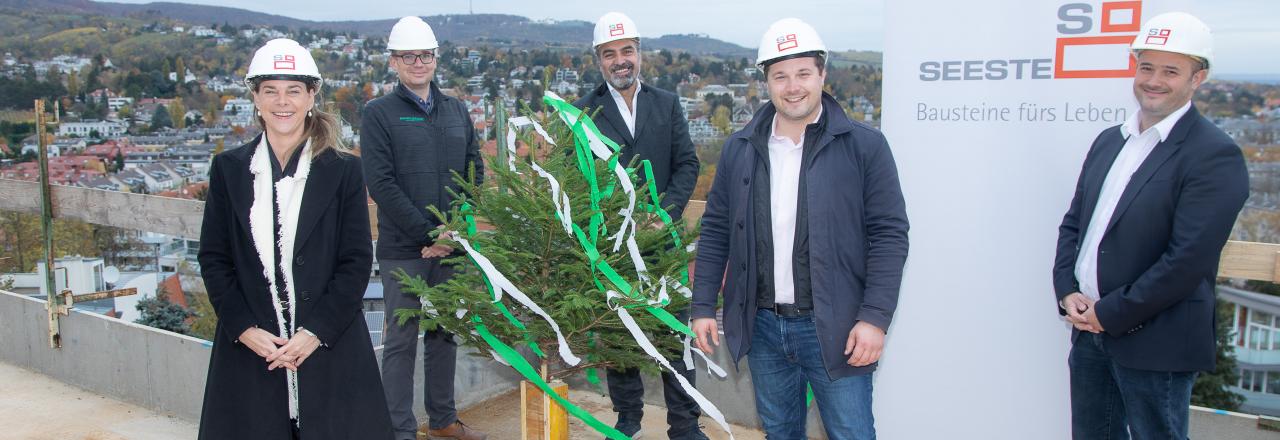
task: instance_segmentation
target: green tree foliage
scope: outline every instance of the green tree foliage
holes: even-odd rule
[[[429,288],[419,277],[401,281],[407,291],[420,295],[432,304],[432,311],[402,310],[395,312],[402,322],[411,317],[424,317],[420,324],[425,328],[444,328],[459,336],[465,344],[487,353],[488,346],[474,331],[473,317],[478,317],[493,334],[510,345],[520,346],[533,339],[545,354],[553,376],[561,378],[587,367],[634,367],[656,372],[656,363],[642,352],[606,299],[606,290],[619,290],[598,270],[592,269],[592,261],[579,240],[567,234],[557,215],[548,183],[529,166],[532,159],[557,179],[570,199],[573,220],[596,243],[587,246],[629,283],[636,296],[614,299],[611,305],[626,307],[653,343],[672,358],[682,349],[681,339],[643,307],[658,300],[657,280],[667,279],[671,301],[666,310],[685,311],[689,301],[674,288],[693,255],[683,246],[672,246],[672,232],[679,234],[683,244],[693,239],[681,221],[667,226],[640,206],[651,199],[646,188],[637,184],[636,240],[648,270],[646,283],[640,280],[624,246],[616,253],[609,237],[622,228],[623,217],[618,213],[628,205],[628,196],[613,183],[616,179],[604,160],[587,159],[604,198],[593,208],[590,186],[573,152],[574,140],[568,126],[558,119],[542,121],[558,147],[525,137],[525,144],[534,146],[528,156],[516,159],[517,173],[488,157],[493,177],[484,187],[456,178],[460,194],[449,215],[436,211],[448,230],[466,231],[467,227],[460,210],[463,200],[473,206],[477,219],[492,226],[467,238],[506,276],[559,324],[573,353],[585,360],[576,367],[565,366],[557,356],[557,343],[550,325],[507,295],[500,302],[528,329],[528,334],[507,320],[492,299],[481,272],[464,256],[445,260],[460,267],[458,275],[448,282]],[[638,182],[634,168],[629,178]],[[461,248],[447,238],[443,241]],[[598,212],[598,223],[591,221]]]
[[[1243,396],[1232,391],[1229,387],[1236,385],[1240,378],[1234,353],[1233,334],[1233,306],[1226,301],[1218,300],[1216,310],[1217,315],[1216,326],[1217,351],[1216,356],[1216,366],[1213,372],[1199,374],[1193,387],[1191,404],[1211,408],[1232,411],[1238,410],[1244,400]]]
[[[68,94],[73,95],[77,95],[81,93],[79,77],[80,76],[78,72],[74,72],[67,76],[66,89]]]
[[[106,119],[110,112],[109,99],[106,93],[103,93],[99,98],[97,103],[95,115],[97,119]]]
[[[164,105],[159,105],[153,113],[150,123],[151,130],[157,130],[161,128],[170,128],[174,126],[173,121],[168,110]]]
[[[27,68],[23,73],[11,78],[0,76],[0,108],[28,110],[32,110],[34,100],[39,99],[53,100],[69,94],[59,77],[53,76],[45,80],[37,79],[33,70]]]
[[[189,334],[191,330],[188,318],[195,317],[194,313],[178,304],[169,301],[166,289],[162,288],[158,289],[154,297],[139,300],[136,306],[141,315],[135,322],[144,325],[181,334]]]
[[[1248,280],[1245,285],[1245,289],[1251,291],[1276,296],[1280,296],[1280,284],[1278,284],[1266,281],[1256,280]]]
[[[4,136],[9,145],[20,145],[23,139],[35,133],[35,122],[22,122],[0,121],[0,136]]]

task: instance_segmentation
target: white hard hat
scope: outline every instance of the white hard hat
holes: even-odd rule
[[[827,51],[826,47],[817,33],[811,26],[797,18],[784,18],[773,23],[764,34],[758,49],[757,66],[762,69],[768,61],[793,55],[816,51],[825,56]]]
[[[1147,21],[1142,30],[1132,43],[1131,48],[1135,56],[1142,50],[1157,50],[1182,54],[1202,59],[1207,69],[1212,64],[1213,52],[1213,37],[1208,26],[1192,15],[1182,12],[1168,12],[1154,17]]]
[[[438,48],[438,43],[433,31],[429,25],[418,16],[407,16],[400,19],[392,28],[387,45],[388,50],[432,50]]]
[[[625,15],[619,12],[609,12],[599,18],[595,25],[594,29],[592,46],[597,47],[605,43],[621,39],[638,39],[640,36],[633,21]]]
[[[292,77],[303,77],[312,79],[317,89],[322,78],[315,62],[310,52],[292,39],[280,38],[269,41],[256,51],[250,65],[245,79],[247,83],[251,83],[253,79],[261,77],[279,76]]]

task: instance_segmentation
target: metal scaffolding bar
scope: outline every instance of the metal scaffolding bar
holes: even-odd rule
[[[53,208],[50,178],[48,167],[48,149],[46,135],[45,102],[41,99],[36,99],[35,104],[39,172],[40,177],[42,229],[44,241],[45,271],[45,289],[47,300],[49,343],[51,348],[57,348],[61,346],[58,312],[59,298],[56,287],[54,272],[53,229],[52,223]]]

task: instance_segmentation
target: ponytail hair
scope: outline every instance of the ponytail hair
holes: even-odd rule
[[[340,155],[348,155],[353,154],[353,150],[341,136],[341,122],[337,115],[320,110],[316,108],[311,111],[312,115],[306,119],[305,124],[308,138],[311,142],[313,159],[324,152],[331,149]]]

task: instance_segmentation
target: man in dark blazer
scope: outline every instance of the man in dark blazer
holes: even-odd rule
[[[1073,199],[1060,227],[1053,278],[1059,310],[1074,327],[1069,358],[1073,437],[1077,439],[1187,438],[1190,395],[1197,371],[1213,370],[1215,361],[1215,281],[1220,253],[1249,191],[1247,170],[1240,149],[1229,137],[1198,113],[1190,98],[1207,76],[1212,57],[1212,38],[1205,24],[1185,13],[1167,13],[1150,19],[1131,47],[1138,66],[1132,89],[1141,108],[1124,124],[1104,130],[1093,143],[1085,159]]]
[[[884,135],[875,129],[849,119],[838,102],[824,91],[826,49],[813,28],[797,19],[783,19],[771,26],[762,39],[758,61],[767,81],[771,102],[761,107],[746,127],[726,140],[708,199],[698,246],[691,313],[699,348],[709,353],[719,341],[716,317],[717,299],[723,282],[723,332],[734,360],[748,354],[757,410],[768,438],[808,439],[805,429],[806,382],[811,385],[829,439],[873,439],[872,378],[896,307],[908,246],[908,222],[896,166]]]
[[[365,106],[360,135],[363,163],[370,196],[378,203],[378,238],[376,252],[380,267],[388,316],[402,308],[421,309],[421,299],[402,289],[396,274],[402,271],[410,277],[420,277],[432,286],[448,281],[455,269],[441,261],[456,251],[430,237],[442,222],[426,209],[433,206],[447,213],[452,201],[450,190],[460,190],[453,180],[453,172],[466,177],[473,170],[478,181],[484,174],[475,131],[464,103],[441,92],[434,81],[438,43],[429,25],[414,15],[400,20],[392,29],[388,42],[390,66],[400,78],[394,92],[373,100]],[[418,320],[412,319],[402,324],[390,319],[384,336],[383,385],[398,440],[417,438],[479,440],[487,436],[458,421],[454,398],[457,344],[452,334],[443,330],[425,331],[423,360],[426,379],[424,402],[430,422],[418,425],[413,411],[414,367],[420,329]]]
[[[633,22],[622,13],[613,12],[603,15],[596,24],[593,44],[596,61],[605,80],[603,84],[574,103],[576,107],[590,111],[599,110],[595,115],[595,122],[601,133],[622,146],[620,163],[629,164],[634,157],[651,162],[656,190],[663,195],[662,205],[674,221],[680,218],[696,184],[700,166],[693,144],[688,134],[687,123],[677,94],[642,84],[639,75],[641,60],[639,37]],[[639,370],[633,369],[623,370],[607,369],[607,381],[610,397],[618,414],[617,429],[628,436],[635,436],[640,432],[644,390]],[[700,411],[696,403],[682,388],[672,373],[664,371],[662,375],[664,395],[668,413],[668,438],[680,440],[706,438],[697,425]],[[694,370],[685,370],[683,361],[672,363],[690,383],[694,383]]]

